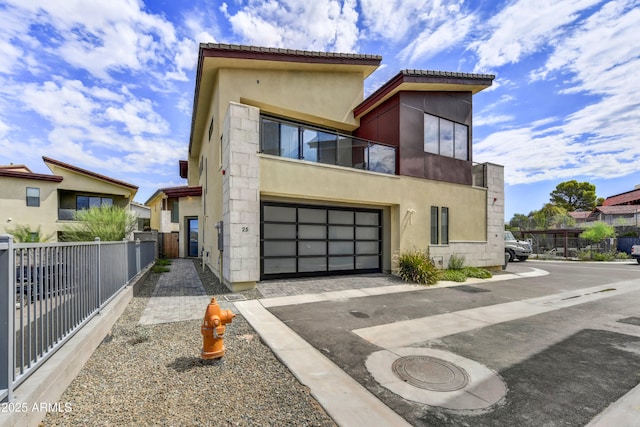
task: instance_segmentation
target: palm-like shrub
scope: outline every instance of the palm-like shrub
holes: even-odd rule
[[[398,266],[397,275],[407,282],[413,282],[421,284],[430,285],[437,283],[438,279],[438,270],[434,265],[429,256],[428,251],[415,250],[399,254],[397,258]]]
[[[126,209],[116,206],[105,206],[76,211],[74,215],[74,224],[66,224],[63,228],[61,240],[66,241],[93,241],[97,236],[102,241],[120,241],[126,237],[133,231],[136,220],[134,216]]]
[[[53,239],[53,233],[49,235],[43,235],[41,231],[41,227],[39,226],[33,231],[29,225],[16,225],[15,227],[6,229],[7,233],[11,234],[16,242],[22,243],[26,243],[47,242]]]

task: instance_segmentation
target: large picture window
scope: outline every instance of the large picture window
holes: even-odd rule
[[[94,208],[105,207],[109,207],[113,206],[113,199],[108,197],[81,196],[76,196],[76,209],[79,210]]]
[[[462,160],[469,160],[468,137],[468,126],[428,114],[424,114],[424,151],[426,152],[454,158]]]

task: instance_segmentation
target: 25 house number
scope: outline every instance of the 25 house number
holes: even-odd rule
[[[249,231],[249,227],[245,226],[243,226],[241,230],[243,231],[241,232],[247,232]]]

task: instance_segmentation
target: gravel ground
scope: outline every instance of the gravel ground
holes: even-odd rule
[[[71,412],[48,413],[43,422],[44,426],[129,426],[156,425],[187,426],[332,426],[336,425],[315,400],[268,348],[242,316],[238,315],[227,328],[225,336],[226,353],[222,359],[206,362],[200,359],[202,340],[200,333],[201,320],[138,327],[137,323],[156,285],[159,274],[152,273],[134,289],[134,297],[119,320],[60,399],[61,404],[70,403]],[[197,268],[207,292],[212,296],[230,293],[208,269],[205,273],[197,262]],[[242,292],[248,299],[261,297],[258,290]]]

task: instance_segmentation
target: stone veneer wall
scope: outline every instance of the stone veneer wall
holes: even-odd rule
[[[259,150],[259,108],[235,103],[230,103],[224,120],[222,142],[222,156],[223,190],[222,200],[223,206],[223,235],[222,274],[224,283],[234,291],[252,287],[259,279],[260,241],[259,166],[257,154]]]
[[[464,256],[466,261],[466,265],[481,267],[496,267],[504,265],[504,166],[486,163],[487,209],[487,242],[461,242],[451,241],[449,245],[437,246],[429,246],[429,255],[436,261],[436,265],[441,268],[446,268],[451,255]]]

